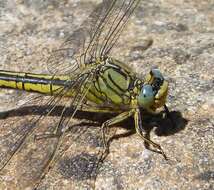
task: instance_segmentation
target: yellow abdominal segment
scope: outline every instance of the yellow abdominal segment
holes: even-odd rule
[[[16,89],[28,91],[33,92],[38,92],[40,93],[52,95],[60,93],[64,88],[64,83],[70,78],[67,76],[55,76],[36,74],[25,73],[21,73],[6,71],[0,71],[0,87]]]

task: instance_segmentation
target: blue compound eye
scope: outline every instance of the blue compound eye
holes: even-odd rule
[[[151,71],[154,77],[160,79],[160,80],[164,80],[164,78],[159,69],[152,69]]]
[[[144,85],[142,88],[140,93],[138,97],[138,101],[139,105],[145,108],[146,108],[152,105],[154,101],[154,95],[155,97],[153,89],[151,85]]]

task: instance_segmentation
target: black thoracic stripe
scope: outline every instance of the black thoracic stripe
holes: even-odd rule
[[[117,84],[115,82],[112,78],[110,73],[108,73],[108,77],[111,82],[112,82],[114,86],[120,90],[120,91],[124,93],[125,92],[127,91],[123,89]]]
[[[101,90],[100,90],[100,85],[99,85],[98,80],[93,82],[93,84],[95,88],[97,90],[97,92],[101,93]],[[98,84],[98,88],[97,88],[97,86],[95,85],[96,82]],[[98,89],[99,88],[99,89]]]
[[[106,101],[104,100],[100,97],[99,97],[93,92],[89,89],[89,93],[90,93],[97,99],[103,102]]]
[[[125,74],[123,70],[122,72],[123,69],[120,67],[117,69],[116,70],[117,72],[124,76],[127,81],[128,73]]]
[[[94,81],[94,85],[96,89],[100,94],[104,95],[106,100],[104,101],[107,101],[107,95],[103,92],[101,90],[100,85],[98,79],[97,79],[96,83],[98,84],[98,88],[99,88],[98,90],[95,84],[95,83]]]
[[[116,94],[120,97],[121,97],[121,98],[124,103],[124,99],[122,95],[123,94],[120,94],[107,83],[106,79],[101,76],[100,76],[103,80],[106,86],[110,89]],[[110,98],[109,97],[109,99],[110,99]]]
[[[125,76],[123,77],[127,80],[128,73],[124,73],[124,71],[120,66],[116,65],[116,68],[114,64],[113,66],[111,63],[107,63],[110,64],[111,68],[113,68],[113,69],[117,71],[115,72],[117,72],[123,76]],[[107,68],[108,70],[108,67]]]
[[[40,78],[30,76],[29,77],[26,73],[25,76],[14,75],[6,74],[1,73],[0,76],[0,80],[2,80],[10,82],[10,81],[26,83],[37,84],[44,84],[44,85],[48,84],[57,85],[61,86],[65,86],[65,85],[67,81],[67,80],[54,79],[50,79]],[[23,90],[24,88],[23,84],[22,84]]]
[[[100,87],[98,81],[93,81],[93,86],[97,92],[101,94],[102,96],[102,93],[100,89]],[[102,101],[106,101],[100,97],[97,96],[94,92],[89,89],[89,91],[93,96]],[[97,83],[99,88],[98,90],[95,84],[96,83]],[[105,98],[106,98],[106,97],[105,96]]]
[[[129,84],[128,89],[129,91],[134,89],[136,81],[136,80],[131,79]]]
[[[101,99],[102,101],[106,101],[107,100],[107,97],[105,93],[101,92],[100,86],[98,81],[94,81],[93,84],[97,92],[100,93],[102,95],[104,94],[105,95],[105,100],[104,99]],[[97,88],[97,86],[95,85],[96,82],[98,84],[98,88]],[[96,96],[97,98],[99,98]],[[98,89],[99,88],[99,89]]]

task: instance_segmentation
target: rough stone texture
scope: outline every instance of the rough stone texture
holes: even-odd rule
[[[160,155],[146,149],[143,142],[136,134],[128,135],[119,135],[128,131],[120,126],[127,127],[127,123],[119,125],[116,132],[117,136],[111,143],[109,155],[101,166],[95,180],[90,180],[87,175],[90,171],[90,165],[98,160],[91,149],[100,146],[99,141],[89,129],[86,133],[89,138],[77,137],[78,147],[68,136],[65,141],[70,147],[65,156],[62,157],[42,182],[38,189],[91,189],[94,185],[96,189],[136,189],[149,190],[153,189],[174,190],[214,190],[214,93],[214,82],[214,0],[179,0],[175,1],[171,0],[146,0],[141,2],[128,26],[122,35],[114,51],[114,55],[134,67],[140,75],[148,71],[151,67],[158,66],[170,83],[170,89],[168,103],[172,116],[177,124],[174,128],[169,122],[165,122],[160,119],[148,119],[145,123],[149,123],[160,127],[151,128],[150,137],[156,142],[160,143],[169,158],[168,162]],[[87,0],[83,1],[73,0],[65,0],[61,1],[51,0],[44,1],[40,0],[14,0],[8,1],[0,0],[0,68],[21,71],[47,72],[44,63],[50,50],[58,47],[66,36],[74,31],[93,9],[97,5],[98,1]],[[0,189],[22,189],[29,182],[35,179],[35,174],[39,168],[31,166],[32,160],[26,159],[22,153],[22,157],[17,155],[8,168],[1,171],[0,180]],[[14,107],[23,101],[24,96],[19,92],[1,90],[0,94],[1,106],[1,112]],[[153,38],[153,45],[147,51],[142,52],[143,41],[148,38]],[[50,156],[51,149],[47,149],[53,140],[49,139],[40,143],[42,151],[47,150]],[[0,144],[7,131],[5,125],[1,125],[0,132]],[[19,116],[14,116],[7,127],[11,127],[19,122]],[[42,155],[35,155],[33,162],[39,165],[43,160],[38,158]],[[28,173],[17,169],[18,167],[28,169]],[[54,125],[53,118],[48,125]],[[71,165],[75,161],[79,166]],[[132,120],[128,124],[133,126]],[[29,184],[27,189],[32,189]],[[86,169],[86,174],[82,171]],[[20,176],[25,173],[25,177]]]

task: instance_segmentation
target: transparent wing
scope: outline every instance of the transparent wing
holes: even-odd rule
[[[90,85],[90,81],[92,80],[93,74],[89,73],[76,79],[70,86],[65,88],[55,97],[38,97],[29,104],[26,105],[21,108],[8,112],[7,117],[2,118],[0,128],[1,134],[0,147],[1,151],[0,158],[0,171],[2,179],[8,175],[8,171],[12,171],[14,180],[13,182],[9,181],[7,182],[11,185],[14,181],[14,186],[23,189],[29,186],[33,188],[35,184],[40,184],[41,179],[49,172],[49,165],[51,165],[53,161],[59,161],[69,147],[72,147],[72,152],[82,153],[78,155],[68,155],[81,158],[87,156],[92,159],[92,154],[94,155],[93,159],[97,160],[97,151],[90,154],[84,154],[84,149],[77,151],[78,149],[76,142],[82,146],[87,144],[87,138],[90,142],[89,134],[98,140],[99,138],[99,130],[95,128],[89,128],[86,123],[86,128],[73,119],[79,105],[85,101],[85,96]],[[43,138],[39,140],[35,140],[34,137],[39,134],[56,134],[56,138]],[[64,96],[68,90],[74,92],[74,98],[65,98]],[[81,94],[78,92],[82,89],[79,87],[85,87]],[[64,175],[63,168],[59,169],[63,176]],[[69,128],[69,140],[66,132]],[[67,163],[60,162],[62,165]],[[21,183],[16,184],[17,180]],[[73,163],[73,167],[77,164]],[[64,142],[71,142],[67,144]]]
[[[77,30],[70,36],[67,39],[61,46],[58,50],[53,51],[49,59],[47,64],[50,72],[53,73],[68,74],[72,75],[75,71],[85,67],[85,65],[89,64],[97,58],[101,58],[107,56],[116,43],[134,10],[140,1],[141,0],[130,0],[126,1],[116,0],[105,0],[100,4],[99,4],[86,21],[84,21],[78,30]]]
[[[1,134],[0,148],[1,150],[0,161],[1,179],[5,179],[1,176],[5,176],[9,175],[8,171],[13,173],[13,178],[21,182],[17,184],[13,181],[2,181],[1,184],[6,184],[5,188],[8,187],[16,187],[16,185],[18,189],[23,189],[28,186],[30,182],[32,183],[41,174],[42,166],[47,160],[50,156],[51,152],[54,148],[55,140],[57,139],[48,139],[40,141],[34,142],[34,135],[39,132],[40,133],[51,130],[51,126],[53,128],[54,124],[55,117],[51,119],[46,116],[47,112],[49,106],[53,108],[54,103],[51,103],[51,99],[45,100],[40,99],[38,102],[34,101],[32,105],[28,105],[28,108],[23,107],[9,112],[7,117],[1,120],[1,128],[0,126]],[[47,109],[40,109],[42,104],[40,103],[44,103],[47,107]],[[38,115],[38,110],[40,111]]]
[[[129,0],[127,1],[107,1],[109,5],[108,7],[107,14],[102,18],[98,21],[97,27],[93,37],[96,40],[90,42],[88,50],[85,52],[89,51],[89,55],[91,55],[94,57],[103,57],[107,56],[110,52],[112,48],[113,48],[127,23],[131,15],[135,9],[139,2],[139,0]]]

